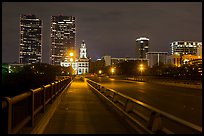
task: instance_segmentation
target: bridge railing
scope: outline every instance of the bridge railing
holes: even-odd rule
[[[184,134],[182,133],[191,134],[198,134],[202,133],[202,127],[196,125],[179,118],[168,113],[162,111],[156,108],[137,100],[118,92],[112,89],[106,88],[100,84],[93,81],[89,79],[85,79],[88,83],[90,87],[94,89],[96,91],[114,108],[120,113],[120,115],[127,119],[131,126],[141,133],[148,133],[152,134],[156,133],[167,134]]]
[[[15,134],[19,132],[22,128],[28,125],[32,127],[34,124],[34,120],[39,113],[44,113],[45,111],[45,107],[50,103],[52,103],[55,98],[61,92],[62,92],[65,87],[71,82],[71,78],[68,78],[68,77],[61,80],[56,81],[52,83],[41,87],[36,89],[32,89],[26,92],[13,97],[12,98],[8,97],[3,97],[2,100],[2,128],[2,133],[7,134]]]

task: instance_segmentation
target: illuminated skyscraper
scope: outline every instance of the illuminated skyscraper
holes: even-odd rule
[[[146,54],[148,51],[149,39],[145,37],[141,37],[137,39],[136,40],[136,58],[146,59],[144,58],[146,58]]]
[[[42,61],[42,21],[34,15],[21,15],[20,18],[20,41],[19,58],[19,63],[26,64],[38,63]]]
[[[63,62],[66,57],[68,52],[71,50],[74,52],[75,52],[76,44],[76,32],[75,21],[75,17],[71,16],[64,16],[61,15],[57,16],[51,16],[51,45],[52,45],[51,49],[51,53],[50,57],[51,61],[51,64],[55,64],[60,65],[60,63],[62,60]]]

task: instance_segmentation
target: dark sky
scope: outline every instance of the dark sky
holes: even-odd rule
[[[163,51],[170,52],[170,43],[177,40],[200,41],[202,42],[202,2],[2,2],[2,62],[18,62],[19,44],[19,40],[20,36],[19,32],[20,28],[20,14],[34,14],[43,21],[43,55],[42,59],[44,63],[49,63],[49,52],[51,43],[50,34],[50,19],[52,15],[57,15],[61,14],[67,16],[76,16],[76,35],[77,47],[79,47],[82,41],[85,40],[89,56],[94,60],[108,54],[113,57],[135,57],[135,40],[143,35],[150,39],[149,51]]]

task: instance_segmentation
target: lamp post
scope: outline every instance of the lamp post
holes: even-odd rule
[[[72,63],[74,60],[73,56],[74,58],[74,54],[75,53],[71,52],[69,54],[70,60],[69,58],[70,62],[70,65],[73,70],[75,69],[72,67]],[[73,72],[72,73],[73,75]]]
[[[142,65],[141,63],[139,69],[141,72],[141,78],[140,79],[141,81],[145,79],[142,78],[142,73],[144,69],[143,63]]]
[[[112,67],[111,70],[112,76],[114,74],[115,70],[116,69]]]
[[[143,64],[140,64],[140,68],[139,68],[141,72],[141,76],[142,76],[142,72],[144,69],[144,68]]]

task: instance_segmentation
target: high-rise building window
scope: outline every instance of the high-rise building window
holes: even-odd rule
[[[140,58],[145,59],[146,57],[146,53],[148,52],[149,40],[149,39],[145,37],[141,37],[137,39],[136,40],[136,58]]]
[[[199,47],[199,43],[200,43],[202,42],[198,42],[186,41],[188,42],[181,41],[178,41],[170,43],[171,51],[171,55],[175,54],[176,53],[181,54],[179,55],[184,55],[188,54],[195,55],[197,54],[197,50]]]
[[[26,64],[37,63],[42,62],[42,25],[42,21],[34,15],[22,15],[24,14],[20,15],[20,44],[19,59],[19,63]]]
[[[51,40],[52,47],[50,57],[51,55],[51,64],[55,64],[60,65],[60,62],[65,60],[65,59],[67,56],[68,51],[72,50],[73,51],[75,52],[76,48],[76,38],[75,17],[71,16],[64,16],[61,15],[57,16],[51,16]]]

